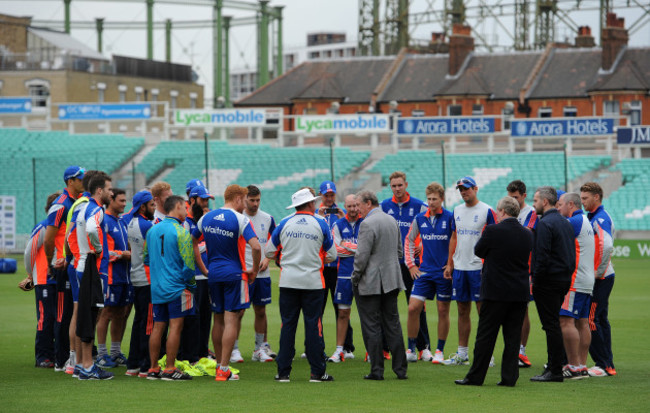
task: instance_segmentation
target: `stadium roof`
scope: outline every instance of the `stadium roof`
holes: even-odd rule
[[[26,30],[31,33],[45,40],[57,48],[67,52],[70,55],[98,60],[109,60],[100,53],[92,49],[66,33],[45,29],[41,29],[30,27]]]
[[[435,93],[445,84],[448,65],[448,55],[408,55],[396,74],[391,80],[389,84],[382,94],[377,99],[378,102],[386,102],[394,100],[399,102],[408,101],[431,101]]]
[[[621,59],[613,72],[601,75],[597,82],[590,88],[590,91],[612,91],[629,90],[646,91],[650,89],[650,54],[647,49],[629,49],[624,51],[623,55]]]

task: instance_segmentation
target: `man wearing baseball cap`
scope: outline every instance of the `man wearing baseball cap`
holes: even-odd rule
[[[282,266],[279,287],[279,304],[282,323],[279,352],[276,359],[278,370],[275,380],[279,382],[288,382],[295,353],[295,336],[298,321],[302,310],[305,324],[305,333],[306,355],[311,367],[310,382],[326,382],[334,379],[326,373],[326,364],[323,356],[324,346],[320,330],[321,322],[321,312],[324,295],[325,282],[321,275],[321,269],[325,263],[332,262],[337,258],[336,248],[327,222],[314,214],[316,210],[316,202],[320,197],[315,196],[310,188],[304,188],[292,194],[292,203],[287,209],[296,208],[296,213],[280,221],[266,245],[265,254],[267,258],[273,259],[282,247]],[[325,251],[324,257],[320,251]]]
[[[468,345],[471,328],[471,301],[476,302],[477,311],[480,311],[480,291],[482,260],[474,254],[474,248],[481,236],[484,228],[488,225],[496,223],[496,214],[490,206],[477,199],[478,187],[474,177],[466,176],[457,181],[456,187],[459,191],[464,202],[454,208],[452,227],[453,231],[449,246],[449,257],[444,273],[445,279],[452,279],[452,300],[457,301],[459,341],[458,351],[442,363],[446,365],[469,365],[468,350]]]

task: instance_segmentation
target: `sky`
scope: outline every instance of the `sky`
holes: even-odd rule
[[[358,0],[272,0],[269,6],[284,6],[283,17],[283,28],[284,48],[305,46],[307,33],[322,31],[346,33],[348,41],[356,41],[358,26]],[[145,0],[110,0],[104,1],[72,0],[71,17],[73,24],[71,35],[93,48],[97,48],[97,35],[94,29],[74,29],[74,21],[94,22],[95,18],[105,18],[106,22],[114,21],[127,22],[146,22],[146,9]],[[172,30],[172,60],[177,63],[191,64],[199,76],[199,82],[206,87],[206,98],[211,99],[212,77],[212,28],[207,26],[203,28]],[[60,21],[59,29],[63,27],[64,11],[64,0],[0,0],[0,13],[23,16],[31,16],[36,20]],[[255,26],[232,27],[230,34],[230,48],[231,70],[249,68],[255,71],[257,38]],[[103,43],[106,57],[112,54],[146,58],[146,32],[142,30],[118,30],[104,30]],[[212,7],[190,5],[186,1],[179,0],[176,4],[154,3],[154,20],[191,21],[212,19]],[[509,35],[513,30],[513,16],[498,19],[488,19],[481,24],[475,23],[475,30],[492,44],[505,45],[513,44]],[[578,25],[589,25],[596,36],[598,29],[598,13],[592,11],[572,12],[571,19]],[[638,32],[631,36],[630,46],[650,46],[650,15]],[[165,60],[165,30],[154,30],[154,60]],[[410,33],[413,38],[424,40],[429,39],[432,31],[441,31],[440,25],[431,23],[420,25]],[[445,0],[411,0],[411,14],[417,14],[432,4],[441,10]],[[466,0],[466,4],[489,4],[494,6],[485,10],[494,12],[499,3],[510,4],[511,0]],[[639,19],[639,10],[614,10],[626,19],[626,26]],[[225,8],[222,14],[236,17],[252,17],[254,12]],[[556,34],[556,40],[573,39],[574,35],[566,29],[560,28]],[[597,4],[597,0],[583,0],[582,4]],[[242,0],[248,3],[256,3],[252,0]],[[562,0],[567,4],[574,4],[568,0]],[[615,0],[614,7],[621,0]]]

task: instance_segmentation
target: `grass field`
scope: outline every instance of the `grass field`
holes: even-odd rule
[[[532,327],[528,353],[534,367],[520,370],[520,379],[516,388],[498,388],[501,342],[497,348],[497,367],[490,370],[483,387],[456,386],[452,380],[464,377],[469,367],[449,367],[420,362],[409,365],[409,381],[398,381],[387,366],[385,382],[368,382],[361,378],[369,372],[369,366],[363,362],[364,351],[356,309],[353,309],[353,326],[355,330],[356,359],[328,366],[328,372],[336,378],[334,383],[308,383],[309,369],[307,360],[295,359],[290,383],[274,383],[273,378],[276,371],[274,363],[254,363],[250,361],[253,344],[252,317],[246,314],[239,343],[247,362],[237,366],[241,371],[240,382],[216,383],[212,378],[202,377],[183,383],[152,381],[124,376],[125,368],[114,369],[115,379],[105,382],[81,382],[62,373],[34,368],[35,307],[33,294],[20,291],[15,285],[24,277],[24,269],[16,274],[0,274],[0,411],[111,411],[217,411],[331,411],[407,412],[424,411],[588,411],[650,411],[650,274],[647,260],[620,260],[616,262],[617,278],[610,305],[617,376],[559,383],[530,383],[529,378],[541,372],[545,357],[545,342],[535,309],[531,307]],[[277,352],[280,321],[276,302],[269,306],[269,339]],[[335,325],[332,307],[328,304],[324,324],[328,355],[334,348]],[[452,327],[445,352],[455,351],[457,340],[455,312],[452,307]],[[435,314],[432,310],[429,317],[429,329],[435,342]],[[401,298],[402,327],[406,328],[406,305]],[[472,352],[477,315],[473,313],[473,327],[470,348]],[[299,330],[297,337],[299,353],[304,336]],[[122,349],[128,349],[128,335]],[[273,297],[277,301],[277,284]],[[277,281],[277,271],[272,278]]]

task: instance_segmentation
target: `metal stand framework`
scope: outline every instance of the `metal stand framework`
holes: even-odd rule
[[[269,7],[269,0],[248,1],[236,0],[183,0],[184,5],[212,7],[214,17],[210,20],[174,21],[170,19],[158,22],[153,21],[153,10],[155,3],[179,5],[178,0],[146,0],[147,16],[146,22],[113,21],[106,22],[103,18],[90,21],[71,21],[71,8],[72,0],[64,0],[64,17],[63,28],[66,33],[71,33],[71,28],[86,29],[96,29],[98,38],[98,51],[103,52],[103,30],[146,30],[147,59],[153,59],[154,50],[153,31],[158,30],[165,30],[165,61],[171,61],[171,47],[172,25],[174,30],[209,28],[213,28],[213,106],[230,106],[229,73],[229,29],[236,26],[257,25],[258,35],[258,87],[267,83],[272,75],[277,76],[282,75],[284,66],[282,40],[283,42],[282,6]],[[235,9],[255,12],[253,16],[235,18],[223,15],[223,9]],[[56,29],[61,28],[61,22],[53,20],[35,20],[33,24]],[[275,24],[276,44],[273,51],[269,47],[269,29]],[[269,67],[269,51],[274,52],[274,71]],[[144,0],[113,0],[121,2],[142,3]],[[73,0],[77,2],[94,0]]]

